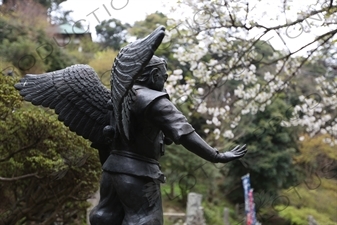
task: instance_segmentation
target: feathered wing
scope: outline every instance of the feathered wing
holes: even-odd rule
[[[112,100],[114,108],[114,113],[117,124],[117,129],[124,140],[129,140],[129,133],[128,129],[129,125],[129,114],[128,116],[130,105],[134,101],[135,92],[131,91],[134,82],[148,63],[161,43],[165,35],[165,27],[160,26],[145,38],[137,40],[134,42],[121,49],[114,62],[112,70],[111,87]]]
[[[111,114],[107,108],[107,103],[111,95],[109,89],[103,86],[96,73],[90,66],[78,64],[60,70],[39,75],[28,74],[19,81],[15,86],[26,101],[28,101],[35,105],[41,105],[55,110],[59,120],[63,122],[70,130],[87,139],[92,142],[92,147],[99,149],[101,163],[103,163],[109,154],[109,150],[108,145],[103,134],[103,128],[109,124]]]

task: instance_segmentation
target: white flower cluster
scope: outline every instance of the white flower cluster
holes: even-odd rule
[[[293,116],[290,121],[291,125],[296,126],[300,125],[306,127],[306,131],[312,136],[318,133],[328,134],[335,138],[329,138],[325,140],[332,145],[337,144],[336,140],[337,134],[337,119],[331,116],[331,111],[335,111],[337,106],[337,101],[336,92],[337,88],[336,84],[333,80],[329,82],[325,77],[322,76],[315,79],[317,86],[316,85],[317,92],[305,97],[304,95],[299,96],[299,100],[303,103],[294,107]],[[301,113],[303,116],[299,116]]]
[[[286,91],[293,76],[299,72],[298,68],[301,64],[300,58],[287,58],[279,61],[271,67],[258,74],[251,60],[259,57],[256,49],[252,46],[251,35],[248,31],[237,26],[231,26],[231,18],[228,13],[235,15],[235,23],[239,25],[244,24],[248,27],[258,23],[267,27],[279,25],[279,20],[268,20],[264,18],[284,15],[273,15],[274,10],[283,8],[283,2],[273,3],[263,0],[256,3],[258,7],[250,8],[247,14],[245,1],[229,1],[215,0],[207,1],[185,0],[181,1],[171,1],[172,18],[178,18],[174,16],[179,14],[179,20],[169,19],[168,26],[177,28],[169,31],[168,36],[179,41],[180,45],[173,54],[183,65],[189,64],[193,77],[188,77],[185,84],[179,84],[182,77],[182,70],[175,70],[169,77],[166,88],[174,102],[181,103],[189,99],[194,103],[189,107],[205,117],[209,126],[203,132],[208,133],[213,133],[215,138],[234,138],[233,129],[237,127],[243,114],[255,114],[259,111],[263,111],[271,103],[274,96],[281,91]],[[319,99],[314,96],[299,96],[300,104],[294,107],[293,116],[289,121],[284,120],[280,123],[284,126],[304,126],[309,133],[314,134],[319,132],[330,134],[336,138],[337,121],[331,117],[331,111],[336,110],[337,104],[337,91],[336,78],[333,83],[322,76],[316,79]],[[236,81],[232,96],[228,91],[220,89],[222,84],[232,80]],[[274,53],[269,59],[277,59],[289,53],[280,51]],[[217,101],[212,101],[213,93],[209,94],[210,90],[214,92],[213,88],[219,90]],[[276,9],[268,12],[264,4]],[[247,45],[237,44],[245,40]],[[334,144],[334,139],[329,141]],[[306,6],[301,6],[304,10]],[[297,17],[296,12],[293,17]]]

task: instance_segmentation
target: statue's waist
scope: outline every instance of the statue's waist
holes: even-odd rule
[[[142,156],[138,154],[132,152],[124,151],[113,150],[101,169],[109,172],[118,173],[122,173],[137,176],[142,176],[147,177],[161,181],[163,184],[165,181],[165,175],[161,172],[159,163],[157,160]]]
[[[165,147],[162,141],[155,143],[129,143],[126,145],[116,145],[111,148],[115,150],[111,150],[110,154],[116,154],[121,155],[127,157],[134,158],[152,163],[158,163],[159,158],[164,155],[165,149]]]
[[[128,151],[116,150],[112,150],[110,153],[110,154],[123,156],[126,157],[135,159],[140,160],[145,162],[159,165],[159,162],[156,160],[152,158],[146,157],[142,155],[138,154],[134,152]]]

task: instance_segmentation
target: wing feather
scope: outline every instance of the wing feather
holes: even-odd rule
[[[51,101],[48,107],[52,109],[55,109],[56,105],[61,101],[63,100],[63,97],[59,95],[55,96],[52,100],[51,98]]]
[[[30,101],[33,105],[40,105],[54,109],[56,114],[58,114],[58,119],[64,123],[70,130],[88,139],[93,142],[92,146],[99,146],[100,155],[106,155],[108,147],[104,141],[103,128],[111,122],[108,114],[107,103],[110,99],[111,93],[100,81],[96,73],[90,66],[86,65],[77,64],[64,69],[39,75],[28,74],[19,81],[15,86],[26,101]]]
[[[48,94],[49,95],[54,91],[51,89],[47,89],[44,94],[42,94],[36,97],[32,96],[31,98],[27,96],[29,96],[28,94],[25,98],[25,99],[29,98],[28,102],[29,101],[31,101],[33,105],[42,105],[43,101],[48,98]]]
[[[60,109],[60,112],[57,114],[59,114],[58,119],[59,120],[63,122],[64,122],[65,119],[68,114],[72,114],[71,113],[73,109],[73,105],[68,101],[67,100],[66,106]],[[55,111],[56,113],[56,110]]]
[[[91,132],[93,124],[94,126],[94,122],[93,120],[89,120],[89,118],[87,115],[86,119],[88,119],[85,124],[83,128],[83,137],[88,138]]]
[[[59,115],[62,110],[68,105],[69,101],[68,102],[67,98],[63,98],[59,101],[58,101],[57,105],[55,107],[55,113]]]
[[[132,87],[135,81],[152,57],[154,53],[161,43],[165,35],[165,27],[160,26],[146,37],[130,44],[121,49],[114,62],[112,70],[111,86],[112,100],[114,108],[114,112],[117,128],[121,136],[125,140],[129,140],[129,115],[122,115],[127,113],[128,106],[131,102],[129,97],[127,97],[129,91]]]
[[[72,121],[77,115],[79,112],[79,111],[73,108],[71,111],[64,115],[63,114],[61,118],[65,117],[63,121],[64,124],[68,127],[70,127],[70,125]]]

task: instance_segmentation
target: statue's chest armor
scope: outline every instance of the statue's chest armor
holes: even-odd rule
[[[151,118],[147,118],[145,114],[146,110],[149,110],[149,105],[159,97],[167,96],[167,94],[165,93],[143,88],[135,88],[137,94],[135,103],[131,106],[130,125],[130,132],[132,139],[130,143],[130,150],[138,154],[153,158],[158,160],[164,153],[164,135],[162,131],[154,123],[154,121],[150,121]]]
[[[137,153],[148,157],[153,158],[158,160],[164,153],[164,135],[162,131],[155,126],[149,121],[134,114],[133,113],[131,123],[131,132],[133,137],[132,144],[131,142],[132,147]]]

